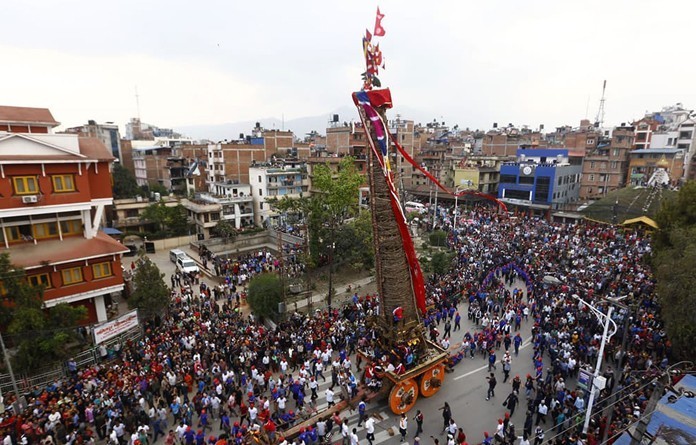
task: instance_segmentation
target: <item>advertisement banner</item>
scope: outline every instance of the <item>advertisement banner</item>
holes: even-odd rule
[[[128,313],[127,313],[114,320],[95,326],[93,331],[95,344],[99,344],[107,340],[129,331],[131,329],[138,327],[138,315],[137,309]]]

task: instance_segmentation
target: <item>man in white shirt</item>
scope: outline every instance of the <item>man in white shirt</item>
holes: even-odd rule
[[[335,404],[334,399],[334,392],[330,389],[332,388],[327,388],[325,391],[326,401],[329,408]]]
[[[373,445],[373,441],[375,437],[374,434],[375,429],[374,426],[375,421],[373,417],[369,416],[365,422],[366,438],[368,441],[369,445]]]

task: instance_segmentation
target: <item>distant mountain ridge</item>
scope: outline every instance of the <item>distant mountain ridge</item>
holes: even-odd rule
[[[308,132],[315,131],[324,136],[334,114],[338,115],[340,123],[359,122],[359,117],[356,109],[348,106],[343,106],[323,115],[308,116],[292,119],[283,120],[275,117],[264,118],[219,124],[184,125],[175,127],[175,131],[198,140],[207,139],[216,142],[226,140],[238,140],[240,133],[250,135],[257,121],[262,127],[268,130],[276,129],[293,131],[296,138],[303,139]],[[404,119],[423,123],[432,121],[432,117],[428,118],[426,112],[412,110],[406,107],[400,107],[400,110],[389,111],[389,118],[394,119],[398,113]]]

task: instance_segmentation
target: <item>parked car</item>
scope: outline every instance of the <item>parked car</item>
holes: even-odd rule
[[[187,256],[177,258],[177,268],[180,272],[185,273],[192,273],[190,272],[198,273],[199,269],[196,263],[191,258]]]

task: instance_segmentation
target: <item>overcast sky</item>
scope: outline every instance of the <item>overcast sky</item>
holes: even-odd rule
[[[135,87],[140,94],[140,115],[143,121],[166,127],[254,120],[273,117],[289,119],[326,114],[351,104],[350,93],[361,87],[360,74],[364,69],[360,41],[366,27],[372,30],[377,2],[308,0],[136,1],[35,0],[3,3],[0,36],[0,105],[48,107],[65,126],[79,125],[91,119],[122,124],[137,114]],[[465,127],[488,129],[494,123],[552,127],[564,124],[576,125],[586,116],[593,120],[597,112],[603,79],[607,79],[606,124],[615,125],[677,102],[696,109],[696,65],[694,61],[696,2],[624,0],[585,1],[469,1],[381,0],[380,4],[386,36],[380,39],[387,69],[380,76],[383,84],[391,88],[396,110],[418,121],[434,118]]]

